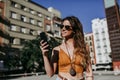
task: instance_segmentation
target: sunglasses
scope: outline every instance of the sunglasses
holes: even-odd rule
[[[60,25],[60,29],[63,29],[64,26],[66,30],[72,30],[72,27],[68,25]]]

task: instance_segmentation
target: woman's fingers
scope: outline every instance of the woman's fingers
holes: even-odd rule
[[[43,40],[41,40],[40,43],[41,44],[45,41]]]
[[[47,42],[45,42],[41,41],[40,43],[42,48],[44,49],[48,47],[49,45],[48,46]]]
[[[48,45],[47,42],[45,42],[40,45],[43,47],[45,46]]]
[[[47,51],[48,53],[48,47],[49,46],[46,41],[45,43],[42,39],[40,42],[41,46],[40,47],[42,51],[42,54],[45,55],[46,53]]]

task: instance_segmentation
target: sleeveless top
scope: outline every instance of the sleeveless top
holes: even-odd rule
[[[69,72],[69,71],[71,67],[71,61],[69,57],[65,52],[65,51],[60,48],[59,55],[58,64],[58,68],[59,72],[67,72],[65,73]],[[82,65],[82,56],[78,54],[74,57],[73,61],[74,59],[74,68],[77,73],[83,73],[84,69],[84,67]]]

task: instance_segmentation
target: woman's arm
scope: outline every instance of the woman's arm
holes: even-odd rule
[[[49,60],[48,57],[43,55],[44,64],[45,70],[48,76],[51,77],[52,77],[54,72],[52,66],[52,65]]]
[[[43,40],[40,42],[41,46],[40,47],[42,52],[44,63],[45,70],[48,76],[51,77],[53,74],[53,69],[50,62],[48,58],[48,48],[46,47],[50,46],[46,43],[48,42],[44,42]]]
[[[54,59],[55,61],[54,57],[55,58],[59,55],[55,55],[56,50],[54,49],[53,48],[51,60],[48,59],[48,51],[47,47],[50,46],[46,43],[48,42],[44,42],[44,44],[42,40],[40,43],[41,44],[41,48],[43,57],[45,70],[48,76],[51,77],[54,75],[57,69],[57,59],[55,63]]]

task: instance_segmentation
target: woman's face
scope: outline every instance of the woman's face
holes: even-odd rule
[[[71,36],[73,32],[72,27],[69,21],[67,20],[65,20],[62,25],[61,29],[61,33],[62,37],[67,38]]]

